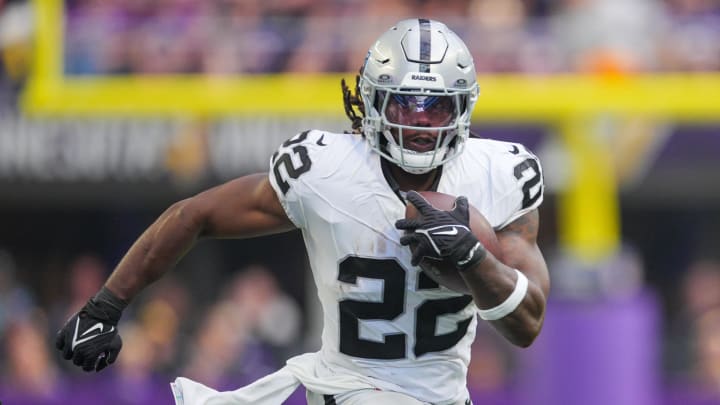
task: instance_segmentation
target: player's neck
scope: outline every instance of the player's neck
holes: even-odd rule
[[[405,192],[410,190],[421,191],[425,191],[432,190],[436,183],[436,179],[440,172],[438,169],[434,169],[427,173],[421,174],[412,174],[395,165],[389,165],[390,172],[397,184],[400,190]]]

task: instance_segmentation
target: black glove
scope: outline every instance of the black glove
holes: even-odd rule
[[[487,256],[486,249],[473,234],[469,228],[469,214],[467,198],[463,196],[456,198],[454,209],[450,211],[438,210],[426,201],[421,195],[414,191],[409,191],[406,199],[415,206],[421,214],[417,219],[401,219],[396,222],[395,227],[409,232],[399,240],[402,245],[417,245],[413,252],[412,265],[417,266],[424,256],[438,260],[450,260],[461,272],[472,267]]]
[[[70,318],[56,336],[56,348],[61,350],[66,361],[72,359],[74,364],[79,366],[86,371],[99,371],[115,361],[122,346],[122,341],[117,331],[117,325],[123,309],[127,306],[126,302],[118,298],[107,289],[103,287],[97,295],[89,300],[81,310]]]

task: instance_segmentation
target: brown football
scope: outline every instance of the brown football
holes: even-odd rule
[[[470,291],[462,277],[452,263],[424,258],[420,264],[421,269],[432,279],[439,284],[457,292],[470,295]],[[473,233],[489,252],[491,252],[498,260],[502,260],[500,246],[495,233],[492,227],[485,217],[473,206],[469,204],[470,218],[470,228]],[[432,205],[436,208],[447,211],[452,210],[454,203],[456,197],[443,193],[428,191],[418,192]],[[414,219],[420,214],[414,205],[408,203],[406,207],[405,216],[406,219]],[[410,244],[410,249],[414,250],[415,246]]]

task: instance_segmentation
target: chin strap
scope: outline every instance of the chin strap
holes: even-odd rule
[[[390,140],[387,141],[386,148],[387,153],[394,159],[394,163],[407,172],[413,174],[424,174],[440,166],[445,157],[448,152],[448,146],[442,146],[435,150],[421,153],[402,148],[398,145]],[[384,130],[385,137],[392,137],[388,130]],[[439,162],[435,164],[431,164],[432,161]]]

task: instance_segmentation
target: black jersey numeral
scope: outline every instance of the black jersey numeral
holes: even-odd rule
[[[416,342],[414,348],[414,353],[416,357],[432,352],[436,352],[446,350],[456,345],[465,335],[472,320],[472,316],[463,319],[457,322],[457,326],[455,330],[444,334],[437,335],[435,334],[438,318],[443,315],[458,313],[471,304],[473,300],[471,296],[462,296],[443,299],[427,300],[418,307],[416,315]],[[420,271],[418,283],[419,289],[432,289],[439,288],[439,285],[424,273]]]
[[[306,147],[300,144],[306,139],[309,131],[305,131],[286,141],[281,146],[288,149],[281,155],[278,151],[272,156],[273,166],[273,173],[277,183],[283,193],[286,194],[290,187],[289,183],[284,176],[282,168],[287,176],[292,179],[296,179],[301,175],[310,170],[312,163],[309,157],[308,152]],[[293,156],[297,156],[300,164],[296,166]]]
[[[529,177],[524,183],[522,187],[523,194],[522,209],[527,208],[533,205],[542,195],[542,186],[538,187],[533,193],[533,188],[537,186],[541,181],[542,177],[538,162],[533,158],[528,158],[514,167],[514,176],[519,180]]]
[[[359,335],[360,320],[385,320],[392,321],[402,314],[404,310],[405,294],[405,270],[393,259],[373,259],[357,257],[348,257],[340,263],[338,280],[345,283],[356,284],[358,277],[377,279],[384,281],[382,302],[372,302],[346,299],[339,302],[340,326],[340,351],[351,356],[364,358],[381,359],[400,359],[405,357],[406,337],[403,333],[385,335],[384,343],[362,339]]]

